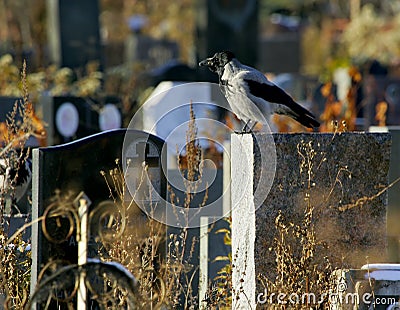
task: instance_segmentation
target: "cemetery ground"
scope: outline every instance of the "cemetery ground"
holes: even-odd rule
[[[0,235],[0,291],[5,309],[29,309],[32,305],[40,309],[73,309],[80,302],[81,282],[86,283],[86,304],[96,309],[245,309],[261,308],[300,309],[339,307],[332,298],[340,289],[336,271],[376,262],[385,263],[385,226],[387,189],[396,184],[387,182],[390,154],[390,139],[388,134],[341,133],[337,130],[332,134],[275,135],[277,169],[270,193],[260,208],[251,213],[256,216],[253,227],[246,208],[254,204],[253,187],[245,200],[239,201],[235,195],[247,186],[232,172],[232,207],[239,206],[230,218],[223,219],[231,229],[225,228],[216,231],[224,236],[221,246],[232,246],[232,254],[217,257],[215,261],[224,262],[216,277],[207,282],[206,294],[200,295],[194,280],[200,272],[195,249],[200,241],[191,231],[188,224],[173,230],[152,217],[158,206],[156,202],[148,204],[147,213],[138,208],[133,199],[135,192],[127,199],[127,183],[120,158],[110,155],[107,169],[100,169],[88,177],[95,186],[93,193],[85,191],[87,196],[57,188],[44,178],[38,181],[49,198],[40,215],[30,220],[11,236],[7,232],[6,208],[15,193],[18,174],[12,175],[9,183],[4,182],[1,190]],[[166,192],[172,208],[201,208],[206,205],[210,193],[206,189],[200,200],[195,202],[194,192],[201,183],[203,172],[203,153],[197,139],[195,116],[192,112],[187,132],[185,156],[177,156],[178,165],[185,177],[186,190],[181,197],[166,183]],[[12,114],[8,125],[9,129],[1,155],[14,169],[24,164],[28,157],[22,150],[29,136],[41,134],[30,117],[27,90],[25,86],[21,111],[22,121],[14,122],[17,111]],[[233,168],[252,174],[251,183],[261,180],[258,154],[262,153],[266,137],[262,135],[233,136],[233,144],[240,142],[236,152],[249,155],[254,161],[238,163],[232,156]],[[87,255],[92,258],[82,263],[76,261],[79,249],[77,245],[84,238],[80,234],[82,216],[77,209],[85,207],[92,208],[88,216],[93,236],[89,236]],[[41,248],[42,262],[32,255],[32,240],[26,239],[24,229],[36,226],[38,237],[47,246]],[[104,146],[102,137],[119,142],[118,133],[106,134],[85,141]],[[246,230],[239,236],[242,227],[254,230],[254,239],[249,238]],[[78,146],[71,144],[72,154],[85,145],[82,141]],[[36,285],[31,289],[31,273],[36,275]],[[369,155],[360,159],[358,148],[365,152]],[[303,299],[304,294],[316,296],[315,300]],[[148,171],[155,166],[143,166],[141,172]],[[288,302],[283,296],[294,298],[294,302]],[[139,174],[139,187],[143,184]],[[40,264],[32,267],[35,260]]]

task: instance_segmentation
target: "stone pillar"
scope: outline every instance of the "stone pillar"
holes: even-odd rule
[[[327,256],[333,264],[340,261],[349,266],[359,267],[369,262],[385,262],[386,258],[386,215],[388,175],[391,138],[387,133],[342,133],[328,134],[314,133],[292,134],[257,134],[232,135],[231,157],[232,181],[231,185],[232,205],[233,307],[233,309],[255,309],[258,294],[264,292],[263,284],[257,279],[261,275],[273,281],[276,270],[276,263],[274,251],[274,240],[277,232],[275,221],[280,211],[288,223],[296,223],[303,214],[306,207],[312,207],[313,211],[312,223],[317,242],[322,240],[327,247],[314,255]]]
[[[255,224],[255,208],[253,192],[254,168],[254,149],[253,140],[251,135],[232,135],[231,153],[232,159],[231,163],[232,173],[231,191],[232,203],[232,257],[234,266],[232,276],[232,285],[234,289],[232,299],[232,309],[255,309],[255,283],[256,275],[254,258],[256,229]]]

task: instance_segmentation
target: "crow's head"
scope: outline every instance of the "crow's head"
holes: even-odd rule
[[[210,70],[210,71],[220,74],[218,75],[222,75],[224,68],[225,65],[229,62],[235,57],[233,53],[229,51],[224,51],[216,53],[215,53],[213,57],[205,59],[199,63],[199,66],[207,66]]]

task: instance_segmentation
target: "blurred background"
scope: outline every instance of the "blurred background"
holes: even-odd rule
[[[0,95],[6,97],[21,97],[19,80],[23,59],[27,61],[29,95],[32,104],[42,106],[41,96],[62,96],[83,97],[88,107],[97,112],[111,101],[120,113],[121,121],[114,119],[115,127],[126,127],[132,116],[161,81],[218,81],[208,70],[196,68],[198,61],[220,50],[232,50],[241,62],[258,68],[287,90],[302,104],[315,112],[322,122],[321,131],[350,130],[367,130],[372,126],[400,125],[400,2],[388,0],[179,0],[172,1],[144,0],[0,0]],[[275,117],[276,131],[305,131],[298,124],[281,117]],[[0,107],[7,110],[6,101],[3,97]],[[64,142],[55,138],[48,143]],[[233,120],[226,120],[229,127]],[[43,114],[38,106],[39,117]]]

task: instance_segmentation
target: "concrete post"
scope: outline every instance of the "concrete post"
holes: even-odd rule
[[[386,250],[386,217],[388,174],[391,142],[390,135],[386,133],[338,133],[328,134],[314,133],[292,134],[273,134],[257,133],[255,134],[232,135],[231,156],[232,181],[231,185],[232,207],[233,299],[232,309],[255,309],[258,295],[264,292],[264,287],[258,277],[265,277],[274,282],[276,275],[276,259],[274,249],[274,239],[278,235],[275,221],[280,211],[288,223],[295,223],[300,221],[307,205],[314,209],[312,223],[316,238],[328,246],[321,252],[316,252],[315,255],[327,256],[334,262],[344,258],[344,264],[357,268],[367,263],[366,256],[369,262],[383,262],[387,259]]]

